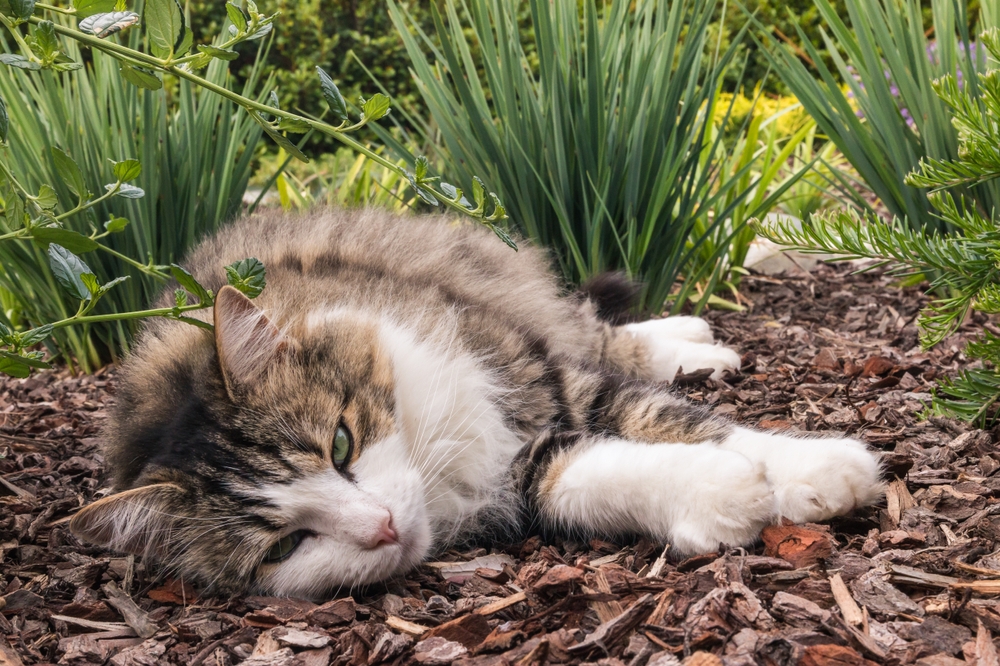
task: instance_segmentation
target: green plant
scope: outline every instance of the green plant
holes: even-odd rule
[[[507,217],[499,199],[476,178],[471,189],[473,204],[458,189],[430,175],[428,160],[408,155],[411,172],[348,136],[387,115],[391,100],[380,93],[362,101],[360,118],[354,119],[338,88],[324,70],[318,69],[319,85],[338,126],[281,109],[273,91],[267,103],[238,93],[196,72],[207,67],[220,67],[238,55],[231,47],[269,35],[276,16],[265,16],[248,0],[246,10],[232,3],[225,5],[230,23],[227,36],[192,50],[193,40],[177,0],[147,0],[142,6],[143,16],[124,9],[124,0],[90,0],[75,7],[59,7],[27,0],[0,5],[0,21],[18,52],[0,53],[0,63],[30,77],[40,70],[65,73],[83,68],[63,39],[68,39],[111,57],[121,77],[131,85],[154,91],[165,87],[163,77],[174,77],[182,87],[189,83],[238,107],[285,151],[304,161],[308,160],[286,134],[321,133],[332,137],[401,176],[427,205],[442,205],[488,225],[513,248],[513,242],[496,223]],[[27,293],[33,285],[54,291],[58,280],[80,301],[76,314],[49,321],[28,321],[29,331],[0,330],[0,344],[7,346],[8,359],[23,366],[38,362],[36,352],[25,352],[31,345],[50,341],[53,332],[75,325],[119,321],[157,315],[180,317],[185,308],[207,307],[213,296],[178,267],[159,265],[151,256],[144,264],[99,241],[114,232],[138,228],[113,215],[104,224],[105,232],[94,226],[87,235],[65,226],[77,215],[85,215],[115,195],[133,199],[143,199],[144,190],[126,183],[140,175],[136,160],[125,160],[115,165],[117,182],[107,186],[105,194],[95,197],[80,167],[67,153],[54,146],[40,158],[52,161],[53,171],[60,176],[59,192],[48,181],[30,188],[16,178],[4,162],[4,175],[9,186],[2,196],[7,230],[0,240],[29,240],[49,250],[49,272],[33,284],[7,265],[8,294]],[[108,254],[151,277],[166,279],[170,274],[200,302],[190,307],[180,291],[176,306],[164,312],[150,310],[126,313],[90,314],[116,280],[104,283],[73,253],[100,252]],[[144,22],[146,51],[139,48],[135,38],[126,46],[113,35],[140,22]],[[246,286],[257,270],[252,264],[243,262],[229,269],[230,279]],[[32,245],[19,244],[26,253],[19,267],[38,268],[45,260]],[[138,109],[117,107],[119,100],[103,100],[116,113],[138,113]],[[4,143],[7,139],[9,118],[5,104],[0,121]],[[230,167],[225,159],[200,166],[224,171]],[[60,196],[69,197],[74,205],[58,215]],[[53,257],[50,248],[62,245],[68,256]],[[74,117],[45,118],[49,124],[74,121]],[[36,15],[36,11],[55,15],[59,23]],[[144,141],[157,142],[157,135],[146,130]],[[180,88],[181,105],[193,99]],[[102,174],[99,166],[87,164],[88,172]],[[119,173],[120,164],[133,164],[127,172]],[[160,178],[175,178],[179,175],[168,171]],[[74,27],[72,16],[85,18]],[[213,121],[220,114],[209,110]]]
[[[181,260],[188,248],[238,213],[250,174],[253,151],[262,129],[229,101],[181,80],[169,97],[165,90],[145,90],[128,83],[120,74],[117,60],[97,51],[85,68],[70,72],[40,72],[30,75],[11,68],[0,68],[0,92],[6,100],[11,123],[20,130],[9,137],[9,163],[28,189],[35,191],[43,184],[52,184],[61,206],[68,210],[77,204],[78,195],[60,175],[52,148],[59,147],[79,163],[88,192],[102,192],[108,155],[136,157],[147,168],[135,183],[148,195],[141,198],[110,197],[61,222],[64,227],[86,235],[112,217],[131,220],[128,232],[107,237],[106,244],[120,254],[164,265]],[[64,319],[77,305],[54,285],[43,248],[17,244],[0,245],[0,282],[14,301],[14,317],[37,323]],[[49,346],[89,371],[96,368],[108,350],[125,349],[134,327],[117,320],[54,331]],[[108,313],[141,310],[163,289],[162,281],[103,253],[89,260],[96,274],[105,279],[123,273],[133,278],[104,297],[95,312]],[[224,61],[214,61],[207,69],[206,80],[223,87],[231,83]],[[75,62],[83,60],[75,42],[66,42],[66,55]],[[258,82],[258,70],[254,70],[243,91],[248,94]],[[132,34],[130,41],[137,48],[139,33]]]
[[[829,32],[821,31],[826,50],[836,65],[832,70],[803,30],[798,29],[798,39],[819,78],[806,67],[796,50],[767,36],[758,37],[758,44],[766,48],[776,72],[892,214],[917,228],[944,229],[947,222],[931,213],[925,190],[905,185],[904,177],[924,159],[956,159],[958,142],[949,109],[934,93],[931,80],[949,74],[974,90],[977,85],[976,73],[984,68],[985,55],[970,38],[966,3],[949,0],[931,0],[932,31],[925,31],[921,3],[917,0],[845,0],[850,27],[829,0],[813,0]],[[995,183],[979,183],[970,194],[989,208],[1000,204],[1000,187]],[[978,18],[983,29],[993,26],[1000,13],[998,0],[983,0]]]
[[[516,20],[521,3],[498,0],[445,0],[443,16],[432,6],[436,36],[427,35],[401,5],[389,0],[389,11],[409,53],[417,86],[433,120],[433,126],[411,117],[425,144],[440,135],[441,159],[487,175],[510,207],[513,223],[532,240],[550,247],[568,279],[576,282],[609,269],[623,269],[645,281],[642,306],[659,311],[671,300],[674,311],[684,306],[698,284],[712,276],[740,225],[725,226],[739,206],[750,202],[759,180],[743,178],[754,166],[747,159],[736,172],[724,169],[719,157],[732,151],[724,133],[712,133],[713,106],[742,34],[723,52],[709,38],[708,28],[717,9],[714,1],[619,0],[598,8],[591,2],[529,0],[531,27],[527,37],[539,64],[530,66]],[[745,210],[748,217],[766,211],[781,194],[773,191]],[[676,295],[670,294],[681,272],[686,278]],[[710,289],[695,301],[696,310],[710,299]],[[381,139],[392,147],[392,137],[382,130]],[[716,240],[711,252],[703,252],[707,241]]]
[[[959,143],[957,159],[923,159],[918,170],[907,175],[907,185],[928,189],[935,214],[956,231],[949,234],[910,228],[897,219],[890,225],[872,217],[866,220],[853,213],[843,213],[801,226],[779,224],[762,228],[762,233],[777,242],[808,251],[832,253],[847,258],[871,257],[899,274],[932,274],[931,291],[938,295],[920,315],[921,342],[926,348],[940,342],[962,323],[972,308],[991,314],[1000,312],[1000,253],[1000,212],[967,195],[984,184],[997,183],[1000,171],[1000,68],[976,76],[977,86],[962,85],[955,74],[934,81],[934,90],[953,115]],[[936,412],[982,423],[994,422],[1000,415],[1000,338],[987,330],[965,349],[969,357],[984,362],[983,368],[966,370],[956,378],[940,382],[933,408]],[[979,37],[993,58],[1000,61],[1000,29],[993,28]]]
[[[281,207],[288,209],[308,208],[317,205],[348,207],[376,206],[401,212],[419,206],[421,200],[409,190],[407,180],[394,171],[369,161],[362,155],[356,155],[348,149],[342,148],[337,151],[320,156],[309,163],[290,162],[282,152],[262,158],[255,185],[266,187],[274,182]],[[401,161],[397,165],[405,168],[405,163]]]

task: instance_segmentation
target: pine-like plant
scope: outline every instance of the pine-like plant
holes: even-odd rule
[[[918,168],[906,177],[907,186],[926,189],[936,216],[957,231],[947,234],[917,231],[896,218],[890,225],[875,217],[865,219],[852,211],[815,219],[801,228],[787,222],[761,228],[761,233],[775,242],[809,252],[832,253],[841,259],[872,258],[878,260],[871,268],[888,265],[897,275],[927,275],[934,298],[918,319],[923,347],[928,348],[943,340],[963,322],[971,308],[988,314],[1000,313],[1000,212],[977,198],[978,185],[1000,179],[1000,69],[993,68],[964,83],[952,74],[933,81],[935,93],[952,111],[959,144],[957,160],[922,159]],[[965,350],[968,357],[983,361],[983,368],[967,370],[938,384],[932,411],[984,424],[1000,419],[1000,337],[984,330]],[[979,38],[995,61],[1000,61],[1000,29],[992,28]]]

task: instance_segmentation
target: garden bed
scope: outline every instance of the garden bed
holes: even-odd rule
[[[1000,454],[994,453],[995,435],[946,419],[919,420],[935,377],[963,368],[962,339],[985,322],[985,318],[929,353],[919,350],[914,319],[925,300],[918,289],[897,289],[885,275],[849,275],[845,269],[824,266],[802,277],[749,276],[742,291],[754,305],[748,313],[709,313],[718,338],[744,353],[743,373],[722,384],[684,375],[679,389],[727,416],[771,430],[845,431],[886,452],[887,477],[895,480],[881,505],[823,525],[769,527],[762,544],[746,551],[707,554],[679,562],[645,539],[631,544],[526,541],[491,551],[449,552],[399,581],[321,605],[286,599],[205,597],[181,581],[160,579],[140,562],[78,544],[64,520],[100,487],[103,471],[98,434],[115,387],[112,369],[78,379],[53,371],[24,380],[4,379],[0,398],[0,663],[205,664],[336,664],[420,663],[531,664],[599,661],[608,664],[789,664],[915,663],[945,666],[979,658],[982,664],[997,664],[991,633],[1000,635],[1000,518]]]

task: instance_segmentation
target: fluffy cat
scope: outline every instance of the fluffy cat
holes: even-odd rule
[[[74,533],[84,540],[159,560],[179,573],[218,589],[310,597],[404,573],[439,548],[476,534],[519,535],[532,528],[609,536],[639,533],[672,543],[676,552],[695,553],[752,543],[763,527],[780,519],[817,522],[873,502],[882,493],[876,456],[855,440],[795,438],[738,427],[671,393],[667,385],[680,369],[712,368],[716,375],[740,362],[734,351],[715,344],[705,321],[680,316],[617,327],[598,318],[594,301],[564,294],[543,253],[525,244],[515,253],[481,227],[441,219],[399,218],[385,212],[328,210],[307,216],[266,213],[239,221],[202,244],[186,264],[196,277],[217,294],[212,332],[174,321],[150,320],[120,375],[117,404],[106,432],[106,457],[116,492],[80,510],[70,523]],[[226,285],[221,266],[251,255],[266,264],[268,286],[254,302]]]

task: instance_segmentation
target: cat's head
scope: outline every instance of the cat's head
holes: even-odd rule
[[[84,540],[156,559],[177,573],[221,589],[313,597],[386,578],[409,569],[425,557],[432,542],[424,495],[425,485],[398,413],[393,361],[374,323],[333,316],[318,322],[294,322],[282,331],[252,302],[232,287],[223,287],[216,298],[214,340],[167,327],[151,334],[124,373],[109,433],[108,463],[119,491],[80,510],[71,521],[71,530]]]

